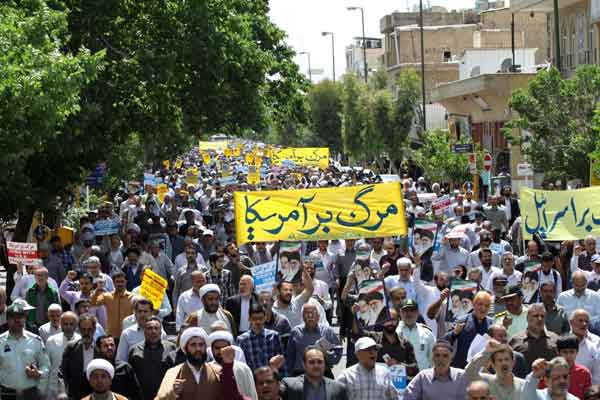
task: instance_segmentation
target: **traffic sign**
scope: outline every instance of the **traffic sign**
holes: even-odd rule
[[[453,152],[458,153],[472,153],[473,151],[473,144],[454,144],[453,147]]]
[[[486,153],[484,156],[484,167],[485,171],[489,172],[491,171],[492,163],[492,156],[490,153]]]
[[[522,164],[517,164],[517,175],[519,176],[528,177],[533,176],[533,169],[531,164],[525,163],[520,163]]]

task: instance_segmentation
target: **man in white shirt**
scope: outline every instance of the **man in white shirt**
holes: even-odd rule
[[[203,308],[202,300],[199,293],[201,287],[206,284],[206,279],[205,274],[201,271],[198,270],[191,273],[192,288],[182,293],[179,297],[176,309],[176,328],[178,332],[188,316]]]
[[[501,272],[501,269],[497,267],[492,265],[492,258],[493,254],[490,248],[481,248],[479,254],[479,258],[482,266],[478,268],[482,271],[482,285],[486,290],[491,291],[492,288],[490,278],[492,274]]]
[[[53,399],[58,397],[60,385],[58,374],[62,359],[64,350],[68,342],[78,340],[82,337],[75,331],[78,325],[78,318],[75,313],[68,311],[60,317],[60,326],[61,332],[54,335],[50,336],[46,342],[46,348],[49,358],[51,367],[50,372],[48,392],[47,399]]]
[[[583,271],[577,271],[572,274],[571,280],[573,289],[562,292],[558,297],[557,304],[563,307],[568,316],[577,309],[581,308],[586,310],[592,319],[600,314],[600,294],[587,288],[587,277]]]
[[[61,331],[60,322],[61,321],[62,307],[58,304],[51,304],[48,308],[47,314],[50,321],[42,325],[39,329],[39,335],[42,339],[45,344],[47,339],[51,336]]]
[[[317,278],[316,279],[315,262],[315,258],[311,257],[304,260],[304,268],[309,274],[313,280],[314,289],[313,293],[313,297],[322,305],[326,312],[331,311],[332,307],[332,302],[331,297],[329,291],[329,286],[323,281]]]
[[[572,333],[578,338],[579,344],[579,348],[577,354],[576,363],[585,366],[590,372],[592,376],[592,384],[600,384],[600,337],[588,331],[588,327],[590,319],[589,313],[583,309],[577,309],[570,315],[570,322]]]
[[[119,361],[127,362],[128,360],[129,351],[132,347],[145,340],[144,331],[144,327],[148,319],[152,316],[153,306],[151,302],[144,298],[140,298],[136,303],[134,312],[136,319],[136,324],[124,330],[121,334],[117,351],[116,360]],[[162,334],[162,339],[166,339],[166,334],[163,329]]]

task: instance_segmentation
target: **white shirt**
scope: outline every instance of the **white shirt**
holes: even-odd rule
[[[577,356],[575,362],[584,366],[589,370],[592,376],[592,384],[596,384],[600,383],[600,337],[590,332],[588,332],[586,336],[580,342]]]
[[[481,282],[481,284],[485,290],[492,290],[492,284],[490,280],[490,278],[493,274],[498,273],[502,271],[500,268],[492,266],[490,267],[489,271],[486,271],[482,265],[478,268],[481,272],[482,277]]]
[[[52,326],[50,322],[47,322],[40,327],[38,332],[44,343],[46,343],[49,337],[61,332],[61,328],[60,325],[56,328]]]
[[[186,362],[192,373],[196,382],[196,384],[199,384],[200,382],[202,372],[202,368],[196,370],[196,368],[187,361]]]
[[[143,342],[145,340],[144,331],[137,323],[136,324],[124,330],[121,334],[115,360],[120,361],[128,362],[129,350],[134,346],[139,343]],[[161,338],[166,340],[166,333],[161,328]]]
[[[183,267],[187,266],[187,261],[186,254],[187,253],[183,252],[176,256],[174,264],[175,264],[175,274],[174,279],[177,279],[177,277],[180,271]],[[205,261],[200,253],[198,253],[196,259],[196,264],[200,267],[206,267],[206,265]]]
[[[326,250],[324,254],[318,249],[311,252],[308,256],[314,257],[318,257],[321,261],[324,267],[320,268],[315,268],[315,278],[327,282],[332,282],[332,275],[333,265],[335,261],[335,255]]]
[[[94,358],[94,344],[93,341],[88,348],[86,348],[84,343],[83,348],[83,371],[86,371],[88,365]]]
[[[61,364],[64,350],[69,341],[62,332],[51,336],[47,340],[46,345],[46,349],[50,362],[49,390],[52,396],[54,395],[58,389],[59,385],[59,380],[58,376],[59,368]],[[82,336],[75,332],[70,340],[74,341],[79,340]]]
[[[436,341],[434,334],[428,329],[418,322],[412,329],[405,325],[403,321],[400,321],[396,330],[397,335],[406,339],[412,344],[419,370],[421,371],[425,369],[431,368],[433,347]]]
[[[570,314],[577,309],[582,308],[586,310],[590,314],[590,318],[600,315],[600,294],[586,288],[585,291],[581,296],[576,296],[574,289],[570,289],[561,293],[558,297],[557,304],[562,306],[565,310],[566,314],[570,317]]]
[[[240,323],[239,331],[244,332],[250,329],[249,318],[249,311],[250,299],[242,297],[241,298],[241,302]]]
[[[324,301],[323,308],[328,311],[332,306],[332,302],[329,291],[329,286],[323,281],[318,279],[314,279],[313,284],[314,288],[313,295],[317,295],[321,297]]]
[[[176,328],[178,332],[188,316],[199,310],[203,309],[203,304],[201,299],[197,293],[193,291],[193,288],[183,292],[179,297],[177,304],[176,313]]]
[[[489,278],[489,282],[490,288],[494,289],[493,288],[493,279],[498,276],[502,276],[506,278],[507,278],[508,281],[507,286],[516,286],[520,284],[521,284],[522,278],[522,274],[521,272],[517,270],[513,270],[513,272],[509,277],[508,275],[504,273],[502,269],[499,269],[501,270],[492,273]]]

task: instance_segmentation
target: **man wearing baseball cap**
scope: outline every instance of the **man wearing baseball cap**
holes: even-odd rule
[[[337,381],[345,385],[348,396],[348,400],[394,400],[398,398],[398,394],[392,383],[390,373],[387,367],[381,364],[376,363],[378,352],[380,347],[372,338],[366,337],[360,337],[355,344],[355,354],[359,363],[344,370],[338,378]]]
[[[519,333],[524,332],[527,328],[527,308],[523,306],[523,295],[521,289],[517,286],[509,286],[505,288],[505,293],[502,299],[506,307],[506,310],[498,314],[496,314],[494,322],[503,324],[507,329],[508,336],[511,337]]]

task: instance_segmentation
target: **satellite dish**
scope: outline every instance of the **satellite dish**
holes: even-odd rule
[[[480,66],[477,66],[473,68],[470,73],[470,77],[474,77],[479,76],[481,72],[480,70]]]
[[[501,68],[500,68],[502,73],[507,73],[511,71],[512,63],[512,59],[510,58],[505,58],[501,64]]]

